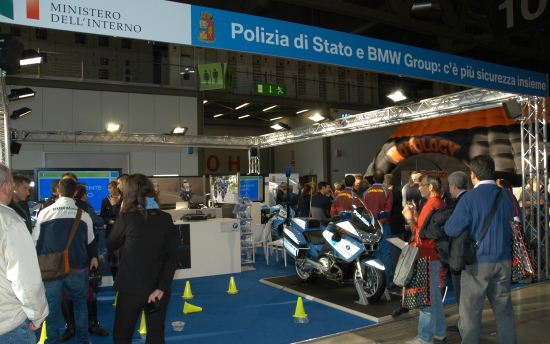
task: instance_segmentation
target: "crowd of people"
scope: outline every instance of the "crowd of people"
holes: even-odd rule
[[[164,343],[164,326],[172,279],[177,266],[176,247],[176,232],[170,215],[160,210],[155,198],[154,186],[146,176],[139,174],[121,176],[118,181],[109,183],[109,197],[103,200],[100,215],[96,214],[88,202],[86,186],[79,183],[76,175],[68,172],[52,184],[52,196],[45,202],[37,217],[36,223],[32,227],[27,200],[29,196],[30,180],[22,176],[12,176],[10,169],[0,163],[0,250],[4,253],[0,257],[0,343],[36,343],[38,330],[46,320],[47,338],[46,343],[57,343],[75,336],[78,343],[90,343],[90,333],[106,337],[110,333],[98,323],[96,294],[99,259],[98,261],[97,229],[107,228],[107,243],[110,265],[114,280],[114,288],[118,293],[113,330],[113,343],[131,343],[135,324],[142,309],[147,309],[145,316],[148,326],[147,343]],[[44,271],[51,268],[43,258],[65,250],[68,270],[53,279]]]
[[[86,186],[78,183],[77,176],[68,172],[52,185],[52,196],[46,201],[33,227],[27,203],[30,180],[22,176],[13,176],[7,167],[0,164],[0,254],[0,343],[36,343],[35,331],[47,320],[47,343],[56,343],[76,336],[77,343],[89,343],[90,333],[107,337],[109,331],[100,325],[97,318],[96,284],[93,277],[98,271],[97,228],[106,228],[108,259],[118,297],[113,332],[114,343],[130,343],[140,312],[146,308],[147,343],[164,343],[164,326],[172,279],[177,266],[175,229],[170,215],[160,210],[155,198],[155,189],[150,180],[142,174],[124,175],[108,185],[109,196],[103,200],[100,215],[96,215],[87,200]],[[380,222],[383,228],[383,239],[398,237],[419,248],[419,259],[427,259],[427,286],[429,303],[419,306],[418,334],[410,343],[445,343],[447,331],[459,331],[463,343],[479,343],[483,305],[486,295],[495,313],[499,343],[516,343],[516,335],[510,289],[512,252],[510,223],[517,220],[514,212],[517,202],[510,190],[496,184],[494,162],[489,156],[480,156],[469,161],[470,175],[460,170],[448,174],[446,185],[438,176],[415,171],[411,173],[408,182],[401,188],[393,187],[393,176],[376,171],[369,182],[361,176],[347,175],[342,183],[335,183],[333,187],[327,182],[301,184],[298,194],[289,193],[287,184],[282,183],[276,197],[278,203],[290,203],[298,216],[328,219],[352,207],[358,199]],[[68,250],[69,270],[67,276],[57,279],[44,279],[38,257]],[[393,283],[394,269],[399,252],[388,240],[381,240],[379,255],[385,267],[386,287],[391,290],[400,290]],[[441,289],[447,279],[451,281],[459,308],[460,318],[458,324],[446,324]],[[464,264],[465,246],[469,240],[477,240],[474,263]]]

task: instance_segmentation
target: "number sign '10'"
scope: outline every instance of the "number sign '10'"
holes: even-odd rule
[[[521,15],[525,20],[530,21],[534,20],[540,17],[544,12],[547,6],[548,0],[538,0],[538,5],[535,9],[532,5],[530,9],[529,3],[534,3],[533,1],[525,0],[520,0]],[[506,9],[506,27],[510,28],[514,27],[514,0],[506,0],[500,4],[499,3],[498,9],[501,10]]]

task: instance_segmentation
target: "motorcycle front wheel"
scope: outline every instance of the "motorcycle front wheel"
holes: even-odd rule
[[[361,281],[362,287],[366,294],[369,302],[375,302],[379,300],[383,294],[386,287],[385,280],[384,272],[369,265],[364,268],[363,277]],[[355,270],[355,278],[360,280],[360,275],[358,270]]]
[[[309,282],[313,281],[318,277],[310,270],[312,269],[306,269],[305,266],[306,262],[306,258],[305,255],[301,254],[295,260],[295,268],[297,276],[303,281],[309,281]]]

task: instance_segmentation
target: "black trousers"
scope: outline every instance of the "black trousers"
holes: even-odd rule
[[[141,312],[145,309],[146,329],[147,329],[146,344],[163,344],[165,341],[164,331],[167,308],[170,297],[170,293],[165,293],[162,298],[160,310],[150,314],[145,307],[147,303],[148,295],[138,295],[119,292],[117,300],[115,315],[115,321],[113,331],[113,340],[115,344],[130,344],[136,328],[136,324],[141,318]]]

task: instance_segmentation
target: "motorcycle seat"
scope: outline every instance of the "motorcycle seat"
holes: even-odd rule
[[[323,236],[321,230],[317,231],[308,231],[303,233],[303,234],[307,241],[314,245],[321,245],[326,243],[326,241]]]

